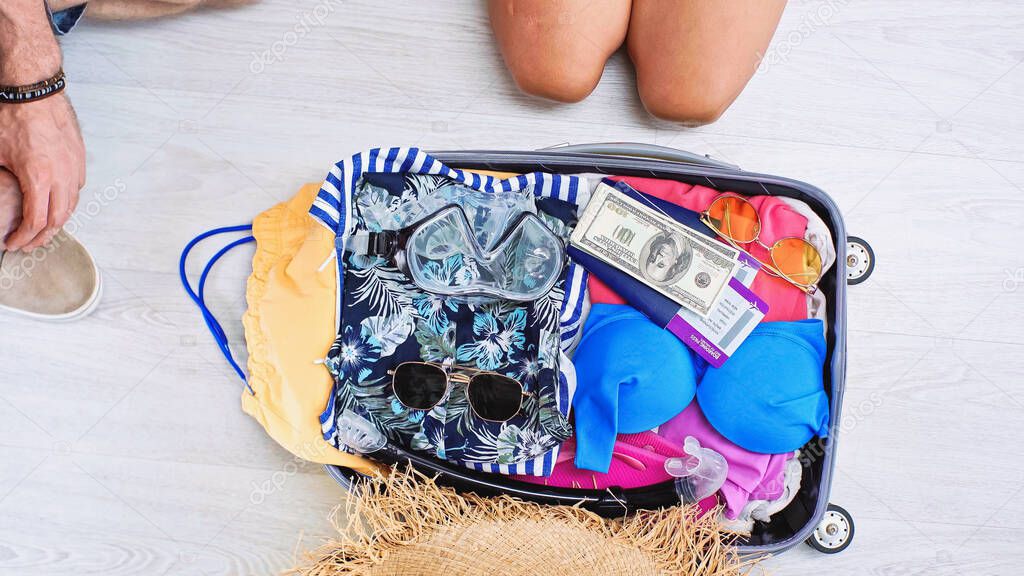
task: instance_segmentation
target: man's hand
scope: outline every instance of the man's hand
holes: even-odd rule
[[[7,170],[0,168],[0,250],[6,250],[5,238],[20,225],[22,214],[22,196],[18,182],[15,176]]]
[[[68,219],[77,204],[79,191],[85,182],[85,155],[83,142],[74,112],[67,97],[62,93],[38,101],[14,104],[0,104],[0,167],[5,168],[16,176],[21,188],[23,209],[21,223],[16,231],[6,238],[7,249],[32,249],[48,242]],[[51,30],[43,0],[0,0],[0,85],[13,86],[32,84],[53,76],[61,67],[60,50]]]
[[[0,166],[5,167],[17,177],[23,196],[23,212],[21,225],[5,240],[8,250],[33,249],[48,242],[67,221],[77,205],[80,190],[85,182],[85,148],[71,104],[63,93],[37,102],[0,105]]]

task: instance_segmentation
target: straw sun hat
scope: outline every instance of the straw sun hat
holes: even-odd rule
[[[365,575],[380,576],[506,576],[535,575],[539,576],[700,575],[730,576],[747,573],[756,561],[739,559],[731,542],[735,535],[720,531],[712,513],[698,519],[695,506],[642,512],[623,520],[612,521],[575,507],[545,506],[508,497],[485,498],[474,495],[461,495],[416,472],[395,471],[386,477],[379,476],[362,483],[343,507],[336,508],[334,519],[340,537],[307,554],[304,563],[290,572],[305,576]]]

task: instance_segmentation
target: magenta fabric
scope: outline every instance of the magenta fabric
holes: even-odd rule
[[[615,443],[612,461],[608,473],[600,473],[576,468],[573,462],[575,455],[575,437],[563,443],[552,474],[546,478],[515,474],[514,479],[533,484],[540,484],[556,487],[601,490],[614,486],[626,489],[641,487],[669,481],[673,478],[664,471],[664,462],[667,458],[684,456],[682,440],[677,444],[655,433],[648,431],[635,434],[619,434]],[[714,495],[699,502],[703,514],[713,508],[719,503]]]
[[[769,304],[769,310],[764,322],[802,320],[808,318],[807,301],[805,293],[782,279],[760,272],[750,288]],[[703,212],[722,192],[703,186],[693,185],[671,180],[637,177],[609,176],[612,180],[623,181],[639,191],[676,204],[697,212]],[[807,227],[807,219],[798,213],[781,198],[763,195],[747,198],[758,212],[762,225],[760,241],[769,246],[779,239],[787,237],[804,237]],[[620,297],[591,274],[588,283],[591,302],[619,304],[624,303]],[[741,246],[762,262],[771,262],[767,249],[756,243]]]
[[[693,402],[683,412],[658,428],[658,434],[672,445],[682,446],[686,436],[693,436],[705,447],[716,451],[723,455],[729,464],[727,479],[720,492],[725,502],[725,516],[734,520],[750,499],[775,500],[784,493],[785,483],[784,471],[786,461],[793,457],[793,453],[769,455],[751,452],[736,445],[717,432],[706,419],[697,402]]]

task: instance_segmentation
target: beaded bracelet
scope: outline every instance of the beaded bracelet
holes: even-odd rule
[[[25,103],[40,100],[61,92],[66,87],[66,79],[62,67],[54,76],[40,82],[28,85],[20,86],[0,86],[0,103]]]

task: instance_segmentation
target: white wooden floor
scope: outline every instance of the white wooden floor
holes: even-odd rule
[[[872,242],[879,260],[872,280],[850,290],[850,357],[845,420],[833,500],[850,510],[858,523],[855,543],[843,554],[829,558],[801,546],[768,563],[775,574],[1016,574],[1024,559],[1018,528],[1024,512],[1024,257],[1014,251],[1024,240],[1024,5],[1010,1],[791,1],[766,64],[721,122],[689,131],[648,119],[635,96],[631,69],[621,53],[613,58],[597,91],[583,103],[565,107],[520,96],[499,62],[481,2],[408,2],[400,9],[365,0],[265,0],[235,11],[197,14],[140,25],[83,25],[65,40],[66,68],[87,144],[89,176],[77,229],[102,266],[107,293],[96,315],[80,323],[52,326],[3,317],[0,334],[0,574],[269,574],[289,565],[300,540],[311,545],[331,530],[325,516],[344,494],[319,468],[295,462],[239,410],[239,386],[178,284],[176,265],[181,246],[201,229],[243,222],[308,181],[319,181],[334,160],[372,145],[416,145],[430,149],[537,148],[565,142],[642,141],[704,152],[752,169],[814,182],[838,200],[851,232]],[[226,259],[209,291],[232,336],[240,342],[247,252]]]

